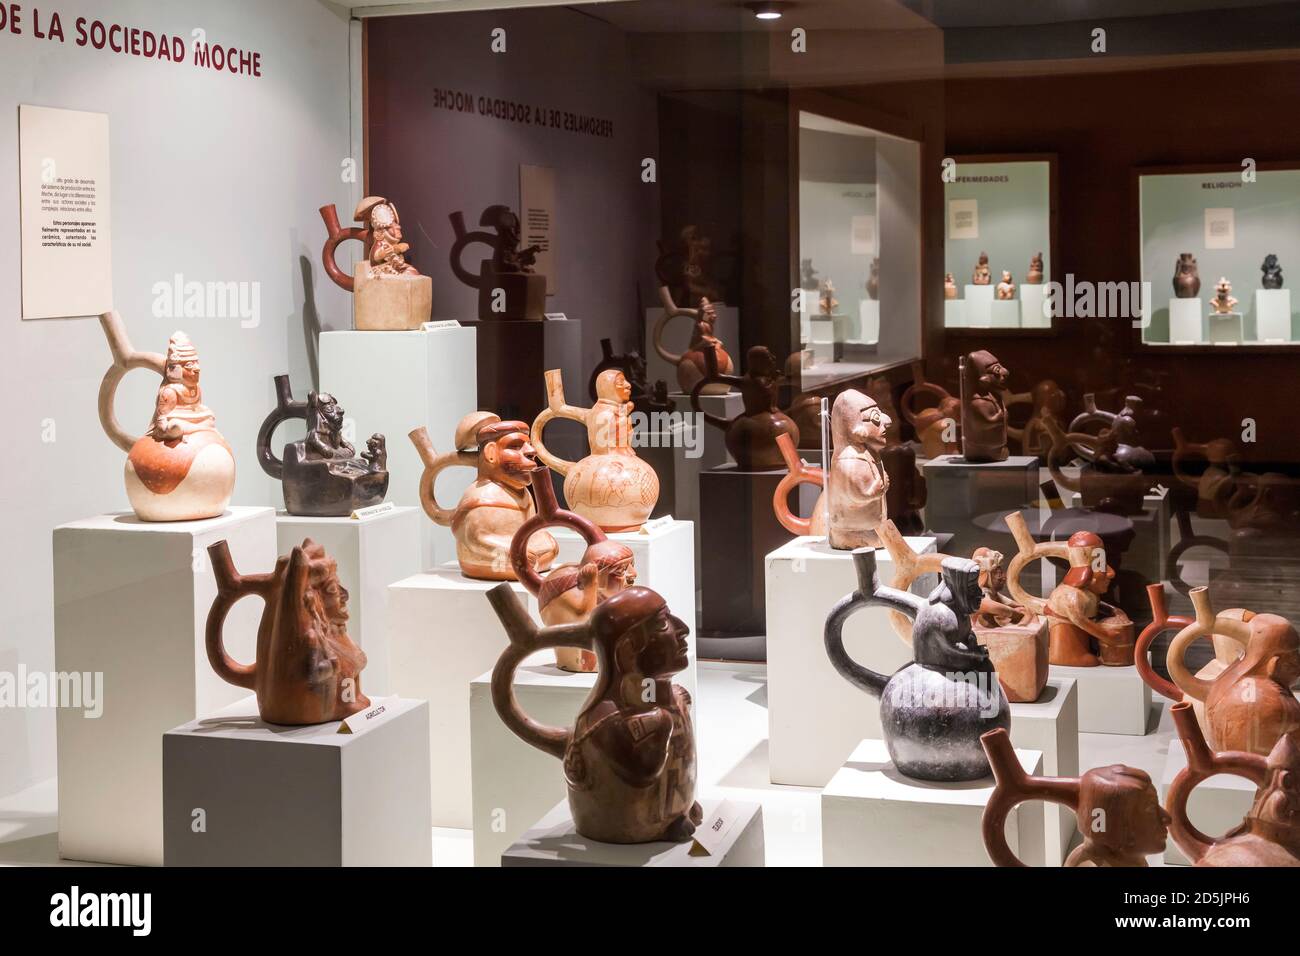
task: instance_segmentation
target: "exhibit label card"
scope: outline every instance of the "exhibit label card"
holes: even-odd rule
[[[948,202],[949,233],[948,237],[952,240],[979,239],[978,216],[978,199],[953,199]]]
[[[107,114],[22,105],[19,109],[22,316],[23,320],[98,315],[113,307],[110,214],[109,124]]]
[[[555,173],[551,167],[520,165],[520,192],[522,244],[524,248],[537,245],[535,270],[547,277],[547,296],[556,294],[556,276],[554,240],[555,218]]]
[[[1235,210],[1229,206],[1224,208],[1206,208],[1204,215],[1204,243],[1206,249],[1235,249]]]

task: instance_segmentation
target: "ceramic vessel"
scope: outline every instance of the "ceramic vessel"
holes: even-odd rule
[[[1234,312],[1238,303],[1237,299],[1231,295],[1232,287],[1231,282],[1224,277],[1220,277],[1215,287],[1215,294],[1210,301],[1213,314],[1229,314]]]
[[[535,272],[536,255],[542,247],[535,245],[520,249],[521,229],[519,218],[507,205],[491,205],[480,216],[479,225],[494,231],[466,231],[463,212],[454,212],[449,217],[456,238],[450,250],[450,267],[458,279],[478,291],[478,319],[483,320],[544,320],[547,278]],[[478,273],[470,272],[463,264],[465,249],[476,243],[487,245],[492,251],[491,258],[482,260]]]
[[[306,725],[341,720],[371,705],[360,686],[360,673],[366,665],[366,655],[347,635],[348,593],[339,582],[336,564],[320,545],[307,538],[287,556],[279,557],[273,572],[242,575],[236,570],[224,539],[207,548],[217,583],[217,593],[206,622],[206,645],[210,665],[224,681],[255,692],[260,719],[273,724]],[[222,629],[228,612],[237,601],[254,594],[265,603],[257,635],[256,659],[248,665],[234,661],[224,650]]]
[[[1173,289],[1177,298],[1196,298],[1200,290],[1200,281],[1197,261],[1193,253],[1181,253],[1175,264],[1175,270],[1173,278]]]
[[[666,383],[661,379],[650,385],[647,381],[647,365],[644,357],[636,350],[616,355],[613,351],[611,339],[601,339],[602,358],[590,374],[588,385],[589,398],[593,401],[598,400],[597,381],[602,373],[611,369],[621,372],[629,383],[634,411],[649,415],[659,412],[671,412],[674,404],[668,399]]]
[[[944,298],[947,300],[956,300],[959,296],[953,273],[945,273],[944,284]]]
[[[328,233],[322,252],[322,262],[327,275],[339,286],[354,295],[354,327],[359,330],[415,330],[430,319],[432,282],[405,259],[410,245],[404,241],[400,220],[395,204],[382,197],[370,196],[362,199],[354,211],[354,220],[362,225],[346,228],[341,227],[334,204],[320,207],[319,211]],[[338,266],[336,258],[338,245],[351,238],[362,241],[365,254],[350,276]]]
[[[491,690],[496,711],[508,728],[528,744],[563,761],[570,810],[578,833],[590,839],[610,843],[638,843],[687,840],[702,820],[702,808],[695,802],[696,752],[687,692],[671,679],[688,665],[687,626],[670,612],[661,596],[646,587],[630,587],[597,604],[585,621],[538,628],[511,587],[503,583],[487,594],[510,640],[492,671]],[[595,684],[571,727],[543,726],[521,710],[513,689],[514,672],[525,659],[541,650],[566,646],[593,651],[597,661]]]
[[[1168,787],[1167,804],[1171,819],[1170,832],[1179,848],[1198,867],[1300,867],[1300,749],[1293,735],[1282,735],[1267,756],[1237,751],[1215,753],[1209,748],[1187,702],[1171,708],[1188,764]],[[1187,806],[1194,789],[1210,777],[1223,774],[1243,777],[1257,786],[1254,802],[1240,826],[1217,838],[1201,833],[1189,818]]]
[[[858,588],[834,606],[825,624],[825,649],[835,669],[854,685],[880,700],[881,731],[896,770],[915,779],[952,782],[987,777],[990,768],[978,740],[991,729],[1010,727],[1010,708],[999,686],[987,651],[974,642],[969,618],[980,606],[979,569],[973,562],[950,557],[942,565],[941,582],[927,598],[878,585],[874,549],[865,548],[853,551]],[[843,626],[852,613],[869,606],[881,606],[901,612],[913,621],[913,661],[888,677],[852,661],[844,647]]]
[[[1035,285],[1042,284],[1044,277],[1044,267],[1043,254],[1040,250],[1032,256],[1027,274],[1025,279],[1025,283]]]
[[[826,533],[826,494],[819,494],[810,516],[805,518],[790,510],[789,495],[800,484],[811,484],[821,489],[825,489],[825,475],[822,468],[809,465],[800,458],[794,441],[788,433],[777,434],[776,441],[788,471],[778,484],[773,496],[773,510],[778,521],[787,531],[797,536],[815,536],[824,537]]]
[[[1228,504],[1235,492],[1239,473],[1239,457],[1233,441],[1221,438],[1202,443],[1187,441],[1181,428],[1175,427],[1172,431],[1174,446],[1171,464],[1174,475],[1186,486],[1195,489],[1197,497],[1196,512],[1201,518],[1219,519],[1228,517]],[[1199,474],[1186,468],[1190,456],[1202,457],[1206,463]]]
[[[385,437],[377,432],[367,441],[367,450],[360,455],[342,436],[345,411],[330,394],[310,391],[306,402],[293,400],[289,376],[281,374],[274,379],[278,405],[263,422],[257,440],[257,452],[260,465],[269,476],[281,481],[286,510],[291,515],[316,516],[347,516],[357,510],[382,503],[389,484]],[[305,438],[285,444],[282,458],[276,456],[271,445],[275,430],[281,423],[296,419],[304,420],[307,431]]]
[[[119,314],[113,311],[99,316],[114,361],[101,382],[98,400],[99,418],[104,431],[117,446],[128,453],[124,474],[127,497],[139,520],[166,522],[204,519],[223,515],[233,491],[236,467],[232,451],[216,427],[214,414],[203,404],[199,385],[200,367],[197,351],[183,331],[172,334],[165,357],[156,353],[138,352],[132,347]],[[114,411],[114,399],[121,380],[130,369],[147,368],[162,376],[149,429],[141,437],[133,437],[120,426]]]
[[[1114,572],[1105,562],[1105,550],[1100,538],[1092,532],[1078,530],[1066,542],[1052,541],[1035,543],[1029,532],[1022,514],[1015,512],[1005,518],[1020,551],[1013,557],[1007,573],[1007,587],[1016,601],[1031,612],[1048,617],[1050,663],[1054,665],[1085,667],[1102,665],[1117,666],[1133,665],[1134,660],[1135,632],[1133,623],[1122,610],[1101,600],[1114,578]],[[1069,571],[1046,599],[1030,595],[1020,583],[1020,574],[1029,563],[1043,558],[1054,558],[1067,560]]]
[[[1005,269],[1001,274],[1000,280],[995,288],[996,299],[1004,301],[1014,300],[1016,290],[1016,286],[1011,272]]]
[[[959,374],[962,379],[961,435],[962,453],[967,461],[979,463],[1004,461],[1009,455],[1007,445],[1007,417],[1002,397],[1008,377],[1007,369],[989,351],[975,351],[962,358]]]
[[[1283,274],[1276,254],[1267,254],[1261,267],[1261,288],[1268,290],[1279,289],[1283,288]]]
[[[828,278],[821,281],[819,291],[819,313],[826,318],[836,314],[839,304],[835,296],[835,287],[832,280]]]
[[[915,451],[910,444],[887,444],[880,455],[887,480],[887,488],[885,498],[885,512],[903,534],[921,534],[925,526],[921,509],[925,506],[927,499],[927,487],[925,479],[917,467]]]
[[[879,299],[879,257],[873,257],[869,269],[869,274],[866,284],[866,291],[869,299],[875,301]]]
[[[828,541],[833,550],[846,550],[877,545],[881,542],[875,530],[886,518],[886,495],[890,483],[880,455],[886,444],[886,432],[892,422],[872,398],[857,390],[847,389],[837,396],[831,410],[832,456],[826,490],[828,517]]]
[[[512,540],[510,555],[515,576],[538,601],[540,617],[545,625],[570,624],[586,620],[599,602],[632,586],[636,578],[633,552],[625,545],[610,540],[596,525],[573,512],[559,509],[550,475],[543,475],[534,484],[538,513],[522,524]],[[551,527],[564,527],[575,531],[588,544],[578,564],[559,565],[544,576],[535,569],[529,545],[534,534]],[[593,672],[597,669],[594,651],[575,647],[555,647],[556,665],[569,672]]]
[[[707,373],[704,351],[710,348],[714,350],[721,375],[731,375],[732,361],[715,333],[716,309],[708,298],[700,299],[698,308],[678,308],[667,294],[666,288],[661,288],[662,312],[652,331],[652,342],[658,355],[676,368],[678,386],[682,393],[689,394]],[[664,335],[667,324],[673,319],[683,315],[693,321],[690,343],[684,353],[674,353],[664,345]],[[725,394],[731,389],[724,381],[705,385],[703,394]]]
[[[1016,405],[1026,404],[1031,407],[1030,416],[1022,427],[1016,428],[1008,425],[1008,436],[1020,444],[1022,455],[1039,456],[1045,461],[1052,447],[1052,436],[1048,429],[1049,421],[1065,430],[1063,420],[1066,404],[1066,394],[1054,380],[1041,380],[1030,391],[1017,393],[1004,392],[1003,403],[1008,412]]]
[[[1136,462],[1149,460],[1154,466],[1154,458],[1144,449],[1121,442],[1122,433],[1110,429],[1100,436],[1064,431],[1055,420],[1045,421],[1045,430],[1050,440],[1047,462],[1049,470],[1058,487],[1080,493],[1082,507],[1118,515],[1138,515],[1144,513],[1145,497],[1154,482]],[[1064,472],[1061,465],[1073,462],[1076,452],[1086,459],[1076,476]]]
[[[935,459],[950,454],[959,454],[961,450],[959,439],[959,424],[961,417],[961,401],[941,386],[918,378],[900,396],[899,406],[902,416],[912,425],[921,444],[923,456],[928,459]],[[931,396],[937,401],[933,407],[918,408],[916,402],[924,396]]]
[[[631,444],[631,386],[621,372],[613,368],[602,372],[596,379],[597,400],[589,409],[568,405],[565,401],[561,371],[557,369],[545,372],[548,405],[533,422],[532,434],[538,455],[545,464],[564,476],[564,494],[570,509],[609,532],[638,530],[650,516],[659,497],[659,479],[650,464],[638,457]],[[586,428],[590,453],[577,463],[554,456],[544,444],[543,434],[547,425],[556,418],[566,418],[581,423]]]
[[[691,406],[710,425],[723,431],[727,448],[741,470],[748,471],[772,470],[781,467],[784,461],[775,440],[779,434],[788,434],[798,444],[799,429],[788,416],[777,407],[777,390],[783,377],[773,354],[766,347],[754,346],[747,353],[747,371],[743,378],[721,372],[712,347],[705,347],[704,354],[707,372],[696,384],[691,394]],[[737,388],[741,392],[743,408],[740,414],[729,420],[705,410],[698,399],[711,384]]]
[[[454,451],[438,455],[423,425],[408,434],[425,466],[419,484],[420,501],[427,515],[438,525],[450,528],[455,539],[458,562],[463,573],[470,578],[504,581],[515,580],[509,552],[517,530],[536,512],[530,488],[537,473],[550,477],[539,462],[525,422],[503,421],[493,413],[478,411],[465,416],[456,427]],[[454,509],[442,508],[436,496],[437,476],[452,466],[475,469],[477,476],[465,491]],[[548,569],[558,553],[558,545],[549,534],[542,532],[530,537],[528,546],[533,566],[540,571]]]
[[[1149,775],[1140,769],[1118,764],[1086,771],[1080,777],[1051,777],[1026,774],[1017,758],[1007,730],[998,729],[984,735],[982,743],[996,781],[982,818],[982,836],[991,860],[999,867],[1025,866],[1008,845],[1005,830],[1010,811],[1023,802],[1039,800],[1061,804],[1074,812],[1083,842],[1069,853],[1064,866],[1146,867],[1148,856],[1164,852],[1171,818],[1160,805],[1158,793]]]
[[[659,255],[655,265],[655,271],[660,284],[674,302],[697,303],[703,298],[713,301],[722,301],[724,297],[721,285],[713,274],[714,254],[712,240],[698,225],[688,225],[682,228],[674,244],[658,241]]]
[[[971,284],[976,285],[987,285],[991,284],[991,275],[987,253],[982,251],[979,256],[978,262],[973,271]]]

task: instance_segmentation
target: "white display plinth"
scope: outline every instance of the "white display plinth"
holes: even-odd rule
[[[1207,334],[1208,341],[1212,343],[1231,343],[1236,344],[1242,342],[1244,337],[1244,326],[1242,314],[1234,312],[1226,313],[1216,313],[1212,312],[1206,316]]]
[[[990,326],[996,328],[1019,328],[1021,321],[1021,303],[1017,300],[1002,300],[996,299],[991,303],[990,314]]]
[[[875,739],[862,740],[823,790],[821,797],[823,866],[992,866],[982,840],[982,815],[995,783],[991,775],[983,780],[957,783],[915,780],[899,773],[890,761],[884,741]],[[1007,837],[1012,851],[1029,866],[1045,866],[1042,802],[1034,801],[1018,805],[1007,817]],[[1042,774],[1042,755],[1037,751],[1016,749],[1015,753],[1026,773]]]
[[[1075,667],[1050,665],[1049,670],[1051,679],[1074,679],[1078,688],[1078,728],[1080,732],[1142,736],[1146,735],[1148,718],[1152,698],[1150,687],[1142,679],[1134,666],[1115,666]]]
[[[761,804],[729,800],[726,806],[726,816],[734,821],[711,853],[696,850],[693,839],[678,843],[611,844],[588,839],[576,832],[568,805],[564,799],[501,854],[501,866],[545,866],[650,867],[763,867],[765,861]],[[720,801],[702,802],[706,822],[715,816]]]
[[[1042,752],[1042,773],[1051,776],[1077,776],[1079,772],[1077,683],[1071,679],[1051,678],[1037,701],[1029,703],[1010,703],[1012,718],[1010,733],[1012,746],[1025,751]],[[1045,856],[1050,865],[1061,865],[1069,852],[1077,827],[1075,815],[1065,807],[1054,803],[1044,803],[1043,810],[1045,829]]]
[[[995,300],[995,288],[992,284],[986,285],[977,285],[967,284],[964,288],[965,309],[967,325],[971,327],[990,327],[992,323],[992,306]]]
[[[441,567],[406,578],[389,586],[389,625],[390,681],[394,694],[429,701],[428,715],[433,826],[467,829],[472,825],[469,682],[493,666],[509,640],[485,594],[500,582],[473,580],[463,575],[454,561]],[[535,602],[520,584],[512,587],[535,615]]]
[[[221,517],[190,522],[141,522],[132,514],[104,515],[60,526],[53,531],[55,668],[60,673],[102,674],[102,715],[91,720],[82,709],[59,707],[56,713],[60,857],[71,859],[133,865],[161,865],[163,858],[161,736],[173,727],[244,697],[248,691],[223,682],[209,666],[204,635],[207,615],[216,596],[216,584],[205,548],[225,539],[236,567],[244,574],[272,571],[277,557],[275,513],[271,507],[232,507]],[[262,602],[248,599],[233,606],[223,628],[228,654],[246,664],[254,660]]]
[[[663,308],[656,307],[645,309],[645,343],[642,352],[646,359],[646,380],[650,384],[662,379],[667,385],[671,393],[679,390],[676,366],[671,365],[658,354],[651,339],[653,331],[663,313]],[[740,365],[741,341],[739,327],[739,308],[715,302],[716,319],[714,333],[735,364]],[[688,350],[694,322],[688,317],[678,317],[668,323],[665,336],[665,347],[671,352],[679,354]],[[695,303],[677,303],[682,307],[694,307]]]
[[[1204,340],[1204,308],[1199,298],[1170,298],[1169,303],[1169,343],[1180,344],[1200,343]]]
[[[1282,289],[1259,289],[1255,291],[1255,315],[1256,337],[1261,342],[1292,342],[1291,289]]]
[[[349,732],[340,733],[340,721],[301,727],[265,724],[259,717],[255,698],[250,696],[209,716],[176,727],[162,737],[165,864],[169,866],[431,866],[427,703],[368,694],[372,706],[348,719]]]
[[[525,743],[503,724],[491,700],[490,670],[475,677],[470,686],[470,741],[472,776],[474,865],[499,866],[503,852],[559,802],[568,798],[561,761]],[[515,673],[515,694],[522,711],[543,725],[570,727],[594,685],[595,674],[566,673],[554,665],[553,652],[548,650],[531,656]]]
[[[1219,837],[1241,824],[1254,801],[1257,787],[1244,777],[1220,774],[1207,779],[1192,791],[1187,803],[1187,815],[1194,827],[1211,837]],[[1180,739],[1176,736],[1170,741],[1163,774],[1159,786],[1161,804],[1165,806],[1168,791],[1177,775],[1187,766],[1186,756]],[[1191,865],[1191,861],[1186,857],[1170,836],[1163,856],[1165,863],[1172,865]]]
[[[832,364],[835,360],[835,345],[844,341],[844,316],[834,315],[830,316],[814,313],[809,318],[810,337],[806,344],[813,355],[813,364],[816,366]]]
[[[859,327],[858,334],[850,340],[857,344],[877,344],[880,336],[880,300],[865,299],[860,302]]]
[[[864,736],[880,736],[879,702],[848,682],[831,665],[824,646],[824,621],[832,605],[858,587],[851,552],[832,550],[822,537],[798,537],[767,555],[765,563],[770,781],[777,784],[819,787],[827,783]],[[890,674],[913,659],[911,647],[895,634],[885,608],[870,607],[853,614],[844,627],[845,646],[852,659],[879,672]],[[896,569],[884,549],[877,551],[878,573],[882,585],[891,582]],[[934,537],[907,537],[907,543],[917,554],[935,551]],[[911,590],[925,594],[937,583],[937,575],[924,575]]]
[[[398,506],[389,511],[358,519],[347,517],[303,517],[281,513],[276,516],[278,553],[283,555],[309,537],[321,545],[336,561],[341,584],[348,592],[348,633],[367,655],[367,663],[362,675],[363,690],[372,697],[391,693],[388,609],[388,586],[417,572],[420,567],[420,538],[423,515],[421,509],[409,506]]]
[[[1050,328],[1052,316],[1044,312],[1046,304],[1045,286],[1041,284],[1023,284],[1019,287],[1020,303],[1020,326],[1026,328]]]
[[[969,325],[966,316],[965,301],[960,299],[944,299],[944,322],[945,328],[963,328]]]
[[[321,390],[331,393],[346,410],[347,420],[354,423],[356,444],[362,444],[375,432],[385,435],[391,480],[388,499],[396,504],[420,507],[419,482],[424,466],[408,436],[414,428],[424,426],[438,452],[451,451],[456,426],[463,416],[478,408],[476,330],[469,327],[426,328],[418,331],[326,331],[319,335],[319,378]],[[431,567],[456,557],[451,530],[423,521],[420,567]],[[472,469],[455,467],[439,478],[438,500],[454,504],[475,476]]]

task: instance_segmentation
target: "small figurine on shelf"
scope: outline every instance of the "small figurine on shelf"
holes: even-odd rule
[[[379,433],[370,437],[367,450],[360,455],[342,436],[344,410],[329,393],[310,391],[306,402],[293,400],[289,376],[280,374],[274,378],[278,406],[263,421],[256,444],[259,463],[268,475],[281,481],[287,513],[294,515],[319,516],[346,516],[358,509],[376,505],[383,501],[389,485],[385,437]],[[307,433],[304,438],[284,445],[283,459],[276,457],[271,445],[273,435],[279,424],[292,419],[301,419],[306,423]]]
[[[801,259],[801,289],[807,291],[818,291],[820,287],[820,281],[818,277],[818,270],[814,268],[812,258]]]
[[[502,421],[499,416],[482,410],[466,415],[455,429],[455,451],[440,455],[435,450],[423,425],[413,430],[409,435],[425,467],[419,483],[420,502],[432,521],[453,531],[461,571],[469,578],[504,581],[514,580],[510,556],[511,541],[521,525],[534,514],[534,502],[530,489],[536,474],[550,477],[537,459],[526,422]],[[466,489],[454,510],[441,507],[436,498],[436,479],[443,470],[456,466],[476,469],[477,479]],[[528,544],[532,566],[540,572],[549,568],[559,551],[555,539],[543,531],[530,537]]]
[[[1008,457],[1006,410],[1001,400],[1008,377],[1008,371],[991,352],[978,350],[963,357],[959,371],[962,382],[961,436],[962,452],[967,461],[980,463],[1005,461]]]
[[[866,284],[866,289],[869,299],[874,301],[879,299],[879,257],[873,257],[869,269],[869,274]]]
[[[1214,314],[1229,314],[1233,312],[1239,301],[1231,295],[1232,287],[1230,281],[1221,276],[1215,288],[1216,294],[1211,300],[1211,304]]]
[[[996,299],[1004,301],[1009,301],[1015,299],[1016,286],[1010,271],[1004,270],[1001,275],[1001,279],[995,289]]]
[[[836,396],[831,412],[832,455],[826,492],[830,546],[837,550],[850,550],[861,547],[879,545],[880,541],[875,529],[886,519],[886,494],[890,483],[880,456],[886,444],[886,431],[891,423],[874,400],[860,391],[848,389]]]
[[[178,331],[170,337],[166,356],[135,351],[131,344],[119,314],[113,310],[99,317],[114,361],[103,377],[99,393],[98,409],[102,429],[117,446],[128,453],[124,473],[127,496],[136,515],[141,521],[180,521],[210,518],[223,514],[233,491],[236,464],[230,447],[215,426],[215,416],[203,403],[199,385],[200,367],[197,352],[184,332]],[[135,368],[148,368],[162,376],[149,429],[139,439],[130,435],[119,425],[113,408],[116,391],[127,371]]]
[[[354,293],[354,327],[359,330],[415,330],[430,319],[432,282],[405,259],[410,245],[405,242],[396,206],[383,197],[370,196],[362,199],[354,211],[354,220],[362,226],[341,228],[335,205],[322,206],[319,211],[327,230],[327,238],[322,251],[322,260],[327,275],[344,290]],[[351,277],[339,267],[336,260],[336,248],[349,238],[363,241],[364,259],[358,262]]]
[[[1261,268],[1262,273],[1261,282],[1261,288],[1268,290],[1282,289],[1283,285],[1283,275],[1277,255],[1271,253],[1266,255]]]
[[[1025,279],[1025,284],[1035,285],[1042,284],[1044,277],[1044,267],[1043,254],[1040,250],[1032,256],[1030,263],[1028,272]]]
[[[661,380],[656,381],[652,387],[647,384],[647,367],[645,359],[637,349],[618,356],[614,354],[611,339],[601,339],[603,357],[593,370],[588,383],[589,398],[594,402],[597,398],[597,382],[601,374],[612,368],[621,372],[631,387],[631,400],[635,411],[648,414],[673,411],[673,404],[667,399],[667,385]]]
[[[570,809],[577,832],[591,840],[621,844],[688,840],[702,820],[702,809],[695,799],[697,764],[688,693],[671,678],[689,665],[686,624],[672,614],[661,596],[646,587],[632,586],[599,602],[584,621],[538,628],[511,587],[503,583],[487,594],[510,640],[492,671],[491,690],[495,709],[507,727],[529,745],[562,760]],[[551,727],[540,724],[521,710],[513,686],[514,673],[524,660],[541,649],[571,647],[593,651],[597,659],[595,684],[571,727]]]
[[[360,689],[360,674],[367,662],[366,654],[347,635],[348,593],[339,582],[336,561],[308,537],[286,557],[280,556],[272,573],[238,574],[225,539],[209,546],[208,550],[218,591],[207,618],[206,644],[209,661],[218,676],[232,685],[255,691],[260,719],[273,724],[309,725],[341,720],[371,705]],[[253,664],[241,664],[231,659],[224,649],[222,629],[229,610],[238,600],[252,593],[263,598],[264,607],[257,635],[256,656]]]
[[[478,319],[483,320],[544,320],[547,278],[536,273],[534,267],[540,246],[532,245],[521,249],[521,228],[519,218],[507,205],[491,205],[483,212],[478,223],[482,227],[492,228],[493,232],[466,230],[463,213],[458,210],[449,216],[456,238],[450,250],[450,263],[453,272],[461,282],[478,290]],[[471,273],[461,264],[465,249],[475,243],[484,243],[492,249],[492,257],[482,261],[479,273]]]
[[[597,399],[589,409],[566,404],[561,369],[552,369],[545,373],[548,407],[537,416],[532,427],[532,435],[539,459],[564,477],[564,496],[573,511],[596,524],[605,532],[632,531],[639,529],[649,518],[658,500],[660,488],[658,476],[651,465],[637,455],[631,443],[631,385],[618,369],[607,369],[598,375],[595,382]],[[552,454],[543,442],[543,434],[547,425],[556,418],[566,418],[585,425],[590,453],[578,462],[569,461]]]
[[[748,351],[746,373],[742,378],[720,372],[713,348],[707,346],[703,352],[708,371],[691,392],[692,408],[704,417],[706,423],[724,431],[726,447],[741,470],[750,471],[772,470],[781,467],[784,460],[776,443],[776,436],[785,432],[798,444],[799,428],[777,405],[777,391],[783,376],[775,357],[767,347],[755,346]],[[707,387],[715,384],[733,386],[741,392],[743,405],[742,412],[733,419],[728,420],[705,410],[698,399]]]
[[[944,296],[945,300],[954,300],[958,299],[958,290],[953,273],[949,272],[945,273],[944,286]]]
[[[988,257],[986,252],[981,251],[977,264],[973,271],[971,284],[976,285],[987,285],[991,284],[991,275]]]
[[[835,288],[831,279],[825,279],[820,282],[819,299],[819,311],[822,316],[833,316],[840,303],[834,296]]]
[[[1173,279],[1173,287],[1176,298],[1196,298],[1200,290],[1200,281],[1197,261],[1193,253],[1181,253],[1175,265],[1175,271]]]
[[[962,404],[959,398],[952,395],[942,386],[923,380],[919,368],[914,373],[914,381],[901,395],[899,405],[902,415],[913,427],[922,446],[922,453],[926,459],[935,459],[944,455],[960,453],[959,424],[962,417]],[[916,408],[914,400],[923,395],[933,396],[938,403],[934,406],[922,409]]]
[[[679,389],[689,395],[707,371],[703,351],[708,348],[714,349],[719,369],[724,376],[732,372],[732,361],[715,332],[717,317],[716,308],[710,300],[702,298],[697,309],[677,308],[667,296],[666,287],[661,287],[661,297],[664,301],[663,311],[652,332],[652,340],[655,350],[663,360],[676,367]],[[664,345],[664,332],[669,320],[679,316],[686,316],[694,322],[687,351],[680,354],[671,351]],[[712,383],[704,388],[704,394],[724,394],[731,389],[726,383]]]

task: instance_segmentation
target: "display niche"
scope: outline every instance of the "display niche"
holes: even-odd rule
[[[945,216],[945,242],[944,323],[946,329],[978,329],[980,334],[995,330],[1000,334],[1052,329],[1051,305],[1044,291],[1053,279],[1056,195],[1054,156],[991,157],[991,156],[952,157],[944,172]]]
[[[1148,301],[1142,317],[1141,341],[1153,347],[1197,347],[1284,346],[1300,342],[1300,325],[1284,271],[1300,266],[1300,168],[1232,166],[1138,170],[1137,179],[1140,225],[1141,277]]]
[[[797,112],[797,293],[793,298],[797,319],[796,337],[803,390],[849,379],[921,355],[919,142],[804,109]]]

